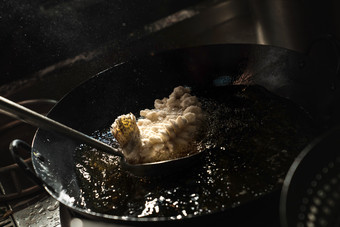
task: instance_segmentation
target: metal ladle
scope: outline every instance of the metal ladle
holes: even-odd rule
[[[47,117],[29,109],[12,101],[0,96],[0,112],[24,122],[42,129],[59,133],[70,137],[76,140],[87,144],[101,151],[120,157],[120,163],[124,169],[137,176],[153,176],[166,175],[182,169],[192,164],[194,160],[197,160],[198,154],[203,153],[200,152],[187,156],[175,159],[168,160],[149,163],[137,164],[131,164],[127,163],[126,159],[120,149],[114,148],[85,134],[78,131]]]

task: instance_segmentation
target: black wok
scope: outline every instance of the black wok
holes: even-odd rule
[[[209,96],[218,99],[221,103],[228,99],[228,95],[223,92],[235,89],[232,84],[241,86],[253,84],[260,85],[271,98],[273,94],[286,98],[307,110],[318,124],[323,107],[319,104],[332,97],[329,93],[323,91],[323,96],[314,91],[325,89],[329,85],[327,80],[321,83],[317,79],[319,71],[312,61],[304,55],[288,50],[271,46],[253,45],[214,45],[169,51],[157,55],[134,59],[101,72],[66,95],[49,113],[49,117],[87,134],[91,134],[97,130],[108,127],[114,120],[119,115],[131,112],[138,116],[139,110],[152,107],[154,99],[168,96],[174,87],[181,85],[189,86],[198,94]],[[46,190],[56,199],[65,205],[82,214],[111,220],[130,221],[155,221],[176,219],[179,214],[173,213],[161,216],[139,217],[112,213],[105,211],[101,212],[88,206],[88,201],[79,202],[78,198],[83,197],[84,187],[80,182],[75,165],[76,161],[74,152],[80,144],[66,137],[39,129],[36,134],[32,146],[32,161],[36,175],[44,182]],[[277,164],[275,171],[281,172],[276,176],[270,178],[278,183],[267,182],[265,177],[261,182],[257,182],[259,188],[263,188],[259,194],[251,193],[242,199],[231,198],[232,202],[205,213],[184,215],[179,218],[188,218],[228,210],[265,196],[278,188],[282,179],[293,159],[289,160],[283,165]],[[248,179],[246,175],[235,182],[230,178],[230,184],[241,184]],[[300,144],[292,154],[298,153],[305,144]],[[273,173],[263,171],[264,176]]]

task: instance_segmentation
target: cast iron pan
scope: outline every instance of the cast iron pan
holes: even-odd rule
[[[219,138],[219,146],[212,147],[200,163],[183,174],[155,180],[137,180],[124,173],[120,174],[120,168],[112,169],[108,176],[119,175],[117,182],[110,178],[110,183],[117,190],[123,189],[116,195],[120,199],[124,197],[131,198],[133,202],[125,201],[126,208],[116,212],[114,208],[102,207],[101,201],[95,199],[93,181],[84,181],[77,168],[82,163],[75,151],[79,144],[75,141],[60,135],[41,130],[37,131],[32,146],[32,161],[36,175],[43,181],[46,189],[54,198],[73,210],[82,214],[107,220],[132,221],[167,221],[197,217],[227,211],[263,197],[280,188],[284,176],[294,158],[305,145],[313,138],[315,130],[314,122],[305,114],[307,110],[314,119],[318,118],[318,108],[315,104],[316,89],[324,86],[315,79],[319,71],[304,55],[284,49],[271,46],[255,45],[232,45],[207,46],[168,51],[157,55],[134,59],[101,72],[75,89],[58,102],[47,116],[87,134],[101,137],[100,130],[107,129],[117,116],[131,112],[138,116],[139,110],[153,107],[154,99],[168,96],[174,87],[181,85],[191,87],[194,94],[207,100],[213,100],[218,110],[220,106],[226,106],[226,112],[220,110],[215,117],[221,122],[232,117],[237,118],[244,114],[244,119],[253,119],[257,126],[250,129],[245,127],[249,122],[241,122],[225,121],[234,124],[226,135],[220,132],[213,136]],[[253,110],[258,107],[266,110],[267,115],[274,111],[279,114],[282,109],[282,118],[294,124],[294,128],[275,120],[274,116],[266,126],[266,119],[257,119],[256,111],[249,116],[248,106]],[[187,210],[183,212],[193,200],[189,197],[199,196],[199,212]],[[165,213],[158,210],[163,208],[161,202],[169,198],[168,194],[172,194],[172,208],[168,205]],[[251,136],[253,143],[249,144],[248,149],[229,151],[238,146],[249,142]],[[140,216],[146,203],[150,205],[149,213]],[[329,93],[317,97],[321,101],[329,98]],[[284,140],[273,145],[269,142],[280,138]],[[272,126],[277,135],[265,129]],[[280,104],[271,109],[272,100]],[[258,148],[254,140],[262,142],[262,147]],[[148,181],[152,186],[138,183]],[[141,206],[137,210],[128,206]],[[178,209],[172,209],[177,204],[181,204]],[[260,106],[258,99],[266,103]],[[129,186],[124,186],[127,177]]]

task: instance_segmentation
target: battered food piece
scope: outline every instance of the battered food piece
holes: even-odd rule
[[[146,163],[172,159],[185,156],[192,152],[196,152],[195,145],[195,141],[199,133],[204,116],[199,102],[196,96],[190,95],[190,88],[180,86],[175,88],[168,98],[163,98],[162,100],[156,99],[154,103],[155,109],[147,109],[139,111],[141,118],[136,121],[136,117],[131,113],[119,116],[111,126],[111,132],[117,140],[121,147],[124,155],[129,163]]]

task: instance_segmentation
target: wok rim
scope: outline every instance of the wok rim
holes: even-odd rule
[[[173,222],[184,220],[188,220],[196,218],[210,216],[216,214],[225,212],[249,205],[263,199],[263,198],[276,193],[282,188],[283,183],[279,184],[281,185],[276,185],[273,189],[255,197],[251,199],[235,205],[236,206],[222,207],[219,209],[209,213],[200,214],[198,215],[190,214],[186,216],[181,216],[181,218],[177,218],[176,216],[164,217],[146,217],[124,216],[114,215],[102,213],[94,212],[89,209],[81,208],[78,206],[74,206],[73,203],[68,202],[62,199],[56,195],[61,193],[56,193],[50,190],[48,186],[43,185],[44,189],[55,199],[61,203],[68,208],[74,210],[82,215],[88,215],[94,218],[102,219],[102,218],[108,221],[118,221],[127,222],[139,222],[143,223],[152,222]],[[297,55],[304,56],[304,54],[293,50],[273,45],[260,44],[242,43],[231,43],[227,44],[212,44],[197,46],[167,50],[161,52],[154,55],[148,54],[141,56],[135,56],[127,61],[121,62],[114,65],[95,74],[89,78],[83,81],[73,88],[68,92],[60,98],[60,99],[50,110],[47,114],[48,117],[55,108],[61,102],[75,90],[92,80],[101,75],[108,72],[121,65],[123,65],[129,62],[132,62],[141,57],[153,57],[164,53],[185,50],[193,50],[197,48],[203,48],[229,46],[235,46],[251,48],[254,47],[265,47],[272,48],[280,50],[284,50],[293,54]],[[36,131],[32,140],[31,146],[32,150],[31,154],[32,160],[35,160],[36,158],[33,153],[35,143],[38,138],[38,134],[41,130],[39,127]],[[37,176],[39,171],[36,168],[35,162],[32,162],[34,170]],[[191,155],[194,156],[205,152],[203,151]],[[138,164],[141,165],[147,165],[151,163]],[[160,161],[161,162],[167,162],[170,160]],[[184,159],[182,157],[178,159]]]

